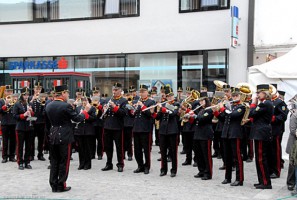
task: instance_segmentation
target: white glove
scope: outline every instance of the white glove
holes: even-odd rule
[[[167,113],[172,114],[172,111],[170,110],[166,110]]]

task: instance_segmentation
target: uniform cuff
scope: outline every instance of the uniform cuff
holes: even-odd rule
[[[86,120],[87,119],[88,120],[89,119],[89,115],[85,110],[81,112],[84,114]]]
[[[189,120],[189,121],[192,125],[195,119],[194,118],[194,117],[190,117]]]
[[[255,108],[257,105],[256,104],[252,104],[251,103],[250,108]]]
[[[220,112],[224,112],[226,109],[227,108],[224,107],[220,108]]]
[[[155,119],[157,117],[157,113],[154,112],[152,115],[153,118]]]
[[[34,116],[34,112],[32,110],[31,115],[32,116]]]
[[[113,109],[113,113],[114,111],[115,113],[119,110],[119,106],[115,106]]]
[[[98,111],[99,110],[102,110],[103,106],[101,105],[97,106]]]
[[[272,117],[272,122],[275,122],[276,118],[276,116],[274,114]]]
[[[141,108],[142,111],[147,108],[144,104]]]
[[[189,113],[191,110],[192,109],[187,108],[186,113]]]
[[[249,118],[250,122],[253,122],[254,119],[253,118]]]
[[[23,120],[27,117],[24,116],[24,114],[20,114],[20,119]]]
[[[3,105],[2,108],[3,111],[6,111],[7,110],[7,106],[5,105]]]
[[[216,110],[214,113],[214,116],[217,117],[218,117],[220,113]]]
[[[162,107],[161,111],[162,113],[166,113],[167,109],[164,107]]]

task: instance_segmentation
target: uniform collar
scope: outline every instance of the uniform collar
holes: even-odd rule
[[[56,98],[55,101],[63,101],[64,103],[64,99],[62,98]]]
[[[144,101],[148,100],[148,97],[147,97],[143,99],[141,97],[141,101]]]
[[[114,96],[113,99],[116,100],[117,100],[121,98],[123,96],[119,95],[121,96],[116,96],[118,97]]]

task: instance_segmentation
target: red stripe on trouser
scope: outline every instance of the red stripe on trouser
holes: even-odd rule
[[[71,144],[68,144],[67,160],[66,163],[66,176],[68,176],[70,163],[71,151]],[[63,186],[64,184],[64,188],[66,188],[66,182],[64,182]]]
[[[209,140],[208,141],[208,151],[207,149],[208,153],[209,167],[211,169],[209,169],[211,177],[212,177],[212,172],[213,174],[212,170],[213,166],[212,168],[212,164],[211,149],[211,142],[213,141]]]
[[[16,149],[17,157],[17,163],[20,164],[19,161],[20,163],[19,149],[19,142],[18,133],[16,130],[16,141],[17,145]]]
[[[241,155],[240,140],[241,139],[237,138],[237,146],[236,144],[237,151],[237,155],[238,159],[237,157],[238,163],[240,176],[240,180],[238,181],[243,182],[243,164]]]
[[[263,152],[262,141],[259,141],[258,157],[259,161],[260,170],[262,174],[263,182],[264,186],[265,185],[269,184],[267,182],[266,175],[264,170],[263,161],[262,154]]]
[[[176,158],[176,171],[177,173],[178,163],[178,147],[179,139],[179,135],[177,135],[176,140],[176,150],[175,154]]]
[[[151,147],[151,133],[149,133],[148,138],[149,136],[148,150],[148,154],[149,160],[146,162],[148,162],[148,166],[150,170],[151,164],[151,149],[150,151]]]
[[[102,155],[103,157],[104,147],[104,128],[102,128],[102,142],[101,140],[102,146]]]
[[[278,173],[277,175],[280,176],[281,170],[281,162],[280,158],[281,160],[280,156],[281,158],[280,151],[281,151],[280,148],[279,136],[276,136],[276,149],[277,153],[276,151],[277,167],[276,165]]]

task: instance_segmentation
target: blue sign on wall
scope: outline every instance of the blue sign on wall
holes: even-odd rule
[[[56,60],[52,60],[48,61],[16,61],[8,62],[8,66],[9,70],[14,70],[19,69],[17,70],[35,69],[58,69],[58,61]]]

